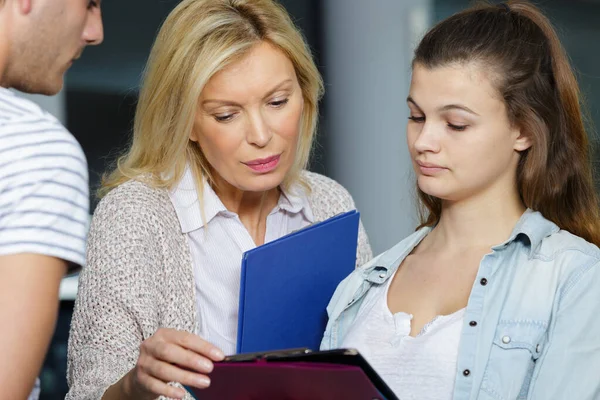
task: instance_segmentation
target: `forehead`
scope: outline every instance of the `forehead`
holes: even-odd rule
[[[291,79],[296,80],[295,69],[290,59],[278,48],[266,42],[261,42],[250,49],[250,51],[234,62],[212,76],[205,86],[201,97],[206,97],[214,95],[240,97],[255,93],[267,92],[274,86],[285,80]]]
[[[467,106],[475,111],[488,108],[495,109],[504,105],[499,92],[494,85],[491,73],[485,71],[484,67],[475,63],[459,63],[429,68],[417,63],[413,69],[410,91],[410,96],[422,107],[441,107],[445,105],[459,103]]]

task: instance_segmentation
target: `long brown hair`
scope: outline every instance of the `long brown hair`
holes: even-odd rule
[[[518,0],[498,5],[480,4],[443,20],[428,32],[417,47],[413,63],[433,68],[450,64],[476,62],[495,73],[494,83],[505,103],[510,122],[532,137],[533,145],[522,153],[517,173],[518,190],[525,206],[540,212],[559,227],[600,246],[600,205],[593,184],[589,145],[581,109],[579,87],[567,56],[551,23],[538,8],[526,1]],[[441,214],[441,200],[426,194],[417,188],[421,202],[421,226],[432,226],[438,222]]]

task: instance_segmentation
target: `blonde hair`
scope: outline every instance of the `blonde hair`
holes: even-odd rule
[[[197,108],[198,100],[204,87],[213,75],[243,56],[258,43],[267,42],[279,49],[292,61],[303,96],[304,106],[295,161],[282,184],[284,188],[299,180],[301,171],[307,167],[318,118],[318,102],[323,92],[323,82],[313,60],[309,47],[283,7],[273,0],[184,0],[170,13],[160,30],[149,57],[136,111],[131,147],[117,161],[115,170],[104,176],[97,196],[101,197],[120,184],[133,179],[141,180],[156,188],[172,188],[181,178],[188,162],[195,177],[200,195],[204,177],[211,181],[209,165],[199,146],[189,138]]]

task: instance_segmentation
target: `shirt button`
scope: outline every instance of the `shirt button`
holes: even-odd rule
[[[379,278],[381,278],[382,279],[386,277],[386,275],[384,273],[380,273],[382,274],[379,274]]]
[[[487,285],[488,281],[486,278],[482,278],[480,281],[480,284],[483,286]]]
[[[536,346],[536,352],[539,353],[541,352],[541,346],[542,345],[538,344]]]
[[[475,321],[470,321],[469,325],[472,327],[473,327],[477,326],[477,322]]]
[[[508,344],[512,341],[511,340],[510,336],[503,336],[502,339],[501,339],[504,344]]]
[[[463,375],[466,377],[470,375],[470,371],[469,369],[465,369],[463,372]]]

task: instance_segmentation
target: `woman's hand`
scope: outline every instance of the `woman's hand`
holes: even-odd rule
[[[161,328],[153,336],[142,342],[138,359],[136,366],[124,377],[122,384],[122,393],[129,398],[154,399],[159,396],[179,399],[185,397],[185,390],[166,384],[173,381],[189,386],[200,388],[205,388],[209,386],[210,380],[206,374],[210,373],[213,369],[213,361],[221,361],[224,357],[223,352],[198,336],[187,332]]]

